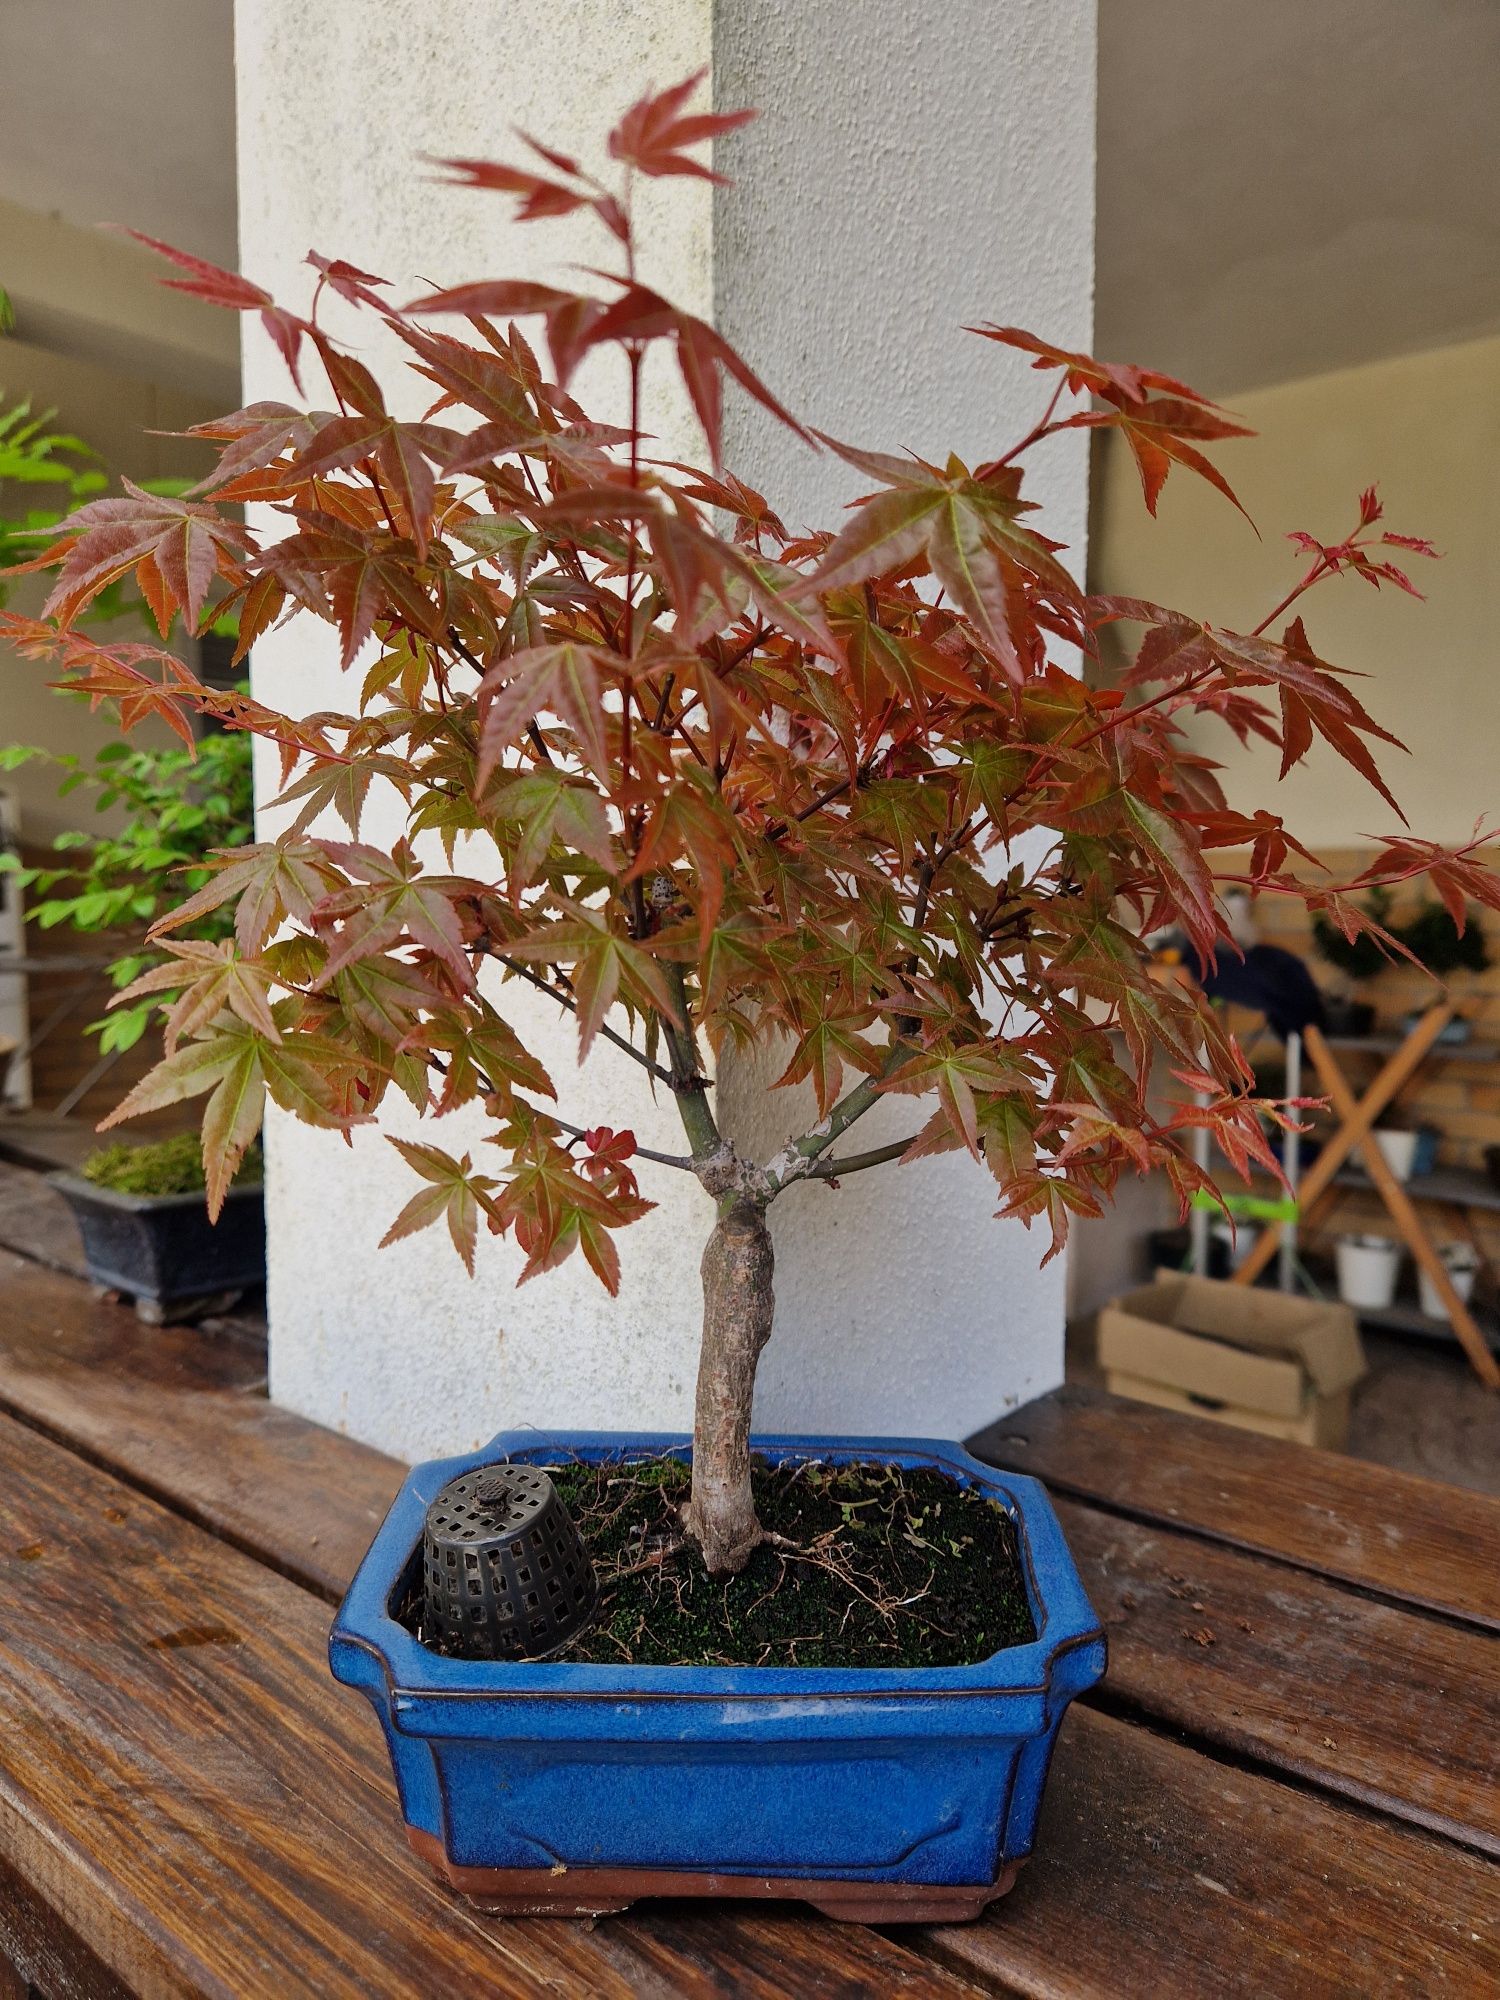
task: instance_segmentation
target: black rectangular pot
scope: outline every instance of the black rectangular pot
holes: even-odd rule
[[[189,1316],[207,1299],[235,1294],[265,1283],[265,1234],[263,1188],[258,1184],[230,1188],[217,1224],[210,1224],[203,1192],[161,1197],[132,1195],[106,1189],[67,1171],[47,1177],[69,1203],[79,1226],[89,1278],[96,1284],[132,1296],[141,1315],[157,1322]]]

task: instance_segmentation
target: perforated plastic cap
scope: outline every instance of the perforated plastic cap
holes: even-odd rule
[[[428,1508],[424,1537],[425,1637],[451,1654],[466,1658],[505,1659],[540,1658],[562,1649],[588,1624],[595,1608],[597,1585],[593,1567],[571,1519],[547,1474],[531,1466],[504,1464],[466,1472],[446,1486]]]

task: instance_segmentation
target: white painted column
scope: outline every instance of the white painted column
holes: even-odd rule
[[[719,105],[760,104],[764,115],[720,153],[738,186],[718,195],[682,179],[647,186],[645,278],[719,324],[803,418],[866,445],[983,457],[1034,419],[1039,378],[959,327],[982,318],[1020,321],[1066,344],[1086,345],[1091,324],[1094,0],[951,0],[939,10],[888,0],[317,0],[236,0],[241,256],[245,271],[295,305],[308,296],[307,248],[344,257],[405,287],[556,270],[598,255],[567,223],[520,229],[497,198],[435,186],[419,155],[507,153],[516,124],[585,153],[639,91],[710,65]],[[610,1303],[579,1259],[517,1291],[515,1247],[487,1240],[474,1283],[433,1233],[375,1253],[410,1178],[392,1149],[369,1131],[344,1141],[276,1117],[269,1133],[271,1388],[278,1401],[407,1456],[466,1447],[503,1426],[687,1428],[690,1418],[707,1202],[685,1176],[643,1170],[658,1210],[622,1237],[622,1297]],[[756,1405],[762,1427],[966,1434],[1062,1378],[1061,1272],[1036,1273],[1043,1245],[1016,1225],[995,1223],[989,1178],[963,1156],[791,1192],[774,1207],[779,1311]],[[633,1127],[642,1143],[680,1149],[671,1104],[653,1105],[622,1056],[576,1072],[571,1028],[538,996],[515,1003],[558,1085],[562,1115]],[[858,487],[845,468],[765,429],[733,406],[727,458],[797,521],[825,521]],[[302,619],[256,648],[257,691],[292,710],[344,705],[329,633]],[[1082,556],[1087,490],[1083,452],[1061,448],[1042,479],[1051,531]],[[721,1081],[725,1114],[741,1138],[773,1150],[796,1115],[788,1103],[763,1104],[744,1070]],[[679,457],[699,453],[682,400],[664,371],[648,387],[647,422]],[[288,395],[279,365],[253,324],[245,337],[246,399]],[[860,1144],[896,1135],[909,1104],[859,1127]],[[613,387],[600,372],[580,384],[589,407],[605,406]],[[367,838],[394,837],[390,817],[372,820]],[[451,1146],[457,1119],[431,1133]]]

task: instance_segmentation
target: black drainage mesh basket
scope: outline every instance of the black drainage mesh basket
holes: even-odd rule
[[[571,1519],[546,1473],[527,1465],[502,1465],[476,1469],[450,1482],[428,1508],[424,1536],[425,1638],[448,1653],[469,1658],[517,1659],[542,1657],[562,1649],[590,1622],[598,1592],[593,1568]]]

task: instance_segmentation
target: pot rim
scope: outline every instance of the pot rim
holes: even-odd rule
[[[390,1599],[420,1544],[427,1505],[444,1484],[461,1473],[506,1457],[544,1463],[564,1457],[689,1456],[692,1439],[680,1433],[581,1432],[548,1438],[534,1430],[503,1432],[479,1450],[415,1466],[404,1482],[341,1604],[330,1639],[330,1664],[338,1680],[368,1688],[376,1666],[396,1727],[424,1733],[433,1702],[456,1714],[469,1703],[519,1700],[780,1702],[863,1700],[930,1703],[936,1698],[1046,1697],[1060,1658],[1090,1644],[1103,1645],[1103,1629],[1083,1589],[1048,1497],[1038,1480],[985,1465],[954,1442],[918,1438],[806,1436],[780,1433],[752,1436],[751,1450],[779,1459],[880,1460],[944,1471],[964,1485],[978,1485],[1001,1502],[1013,1521],[1036,1637],[965,1666],[912,1668],[641,1666],[548,1661],[498,1662],[447,1658],[424,1647],[392,1614]]]
[[[148,1195],[127,1193],[100,1185],[69,1169],[58,1169],[44,1176],[48,1183],[69,1199],[76,1198],[131,1211],[163,1211],[187,1207],[204,1208],[206,1204],[205,1190],[199,1189],[177,1194]],[[261,1197],[264,1191],[263,1182],[246,1182],[230,1186],[225,1195],[226,1204],[232,1198]]]

